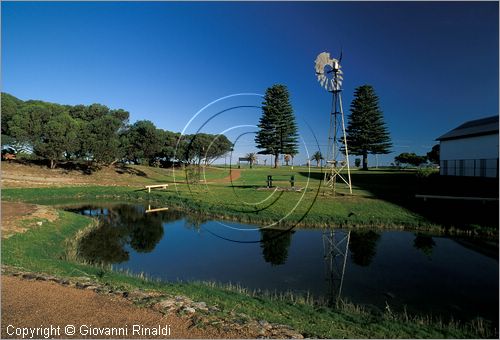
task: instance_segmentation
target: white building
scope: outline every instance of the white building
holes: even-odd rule
[[[459,176],[498,177],[499,151],[499,116],[493,116],[486,118],[470,121],[463,124],[436,139],[440,142],[440,175]]]

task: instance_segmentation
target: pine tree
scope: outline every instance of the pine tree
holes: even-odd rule
[[[277,168],[280,154],[297,154],[297,128],[292,107],[290,103],[288,90],[285,85],[277,84],[267,89],[265,95],[263,105],[263,112],[258,125],[260,129],[255,137],[255,141],[259,149],[263,149],[258,154],[270,154],[275,156],[275,163],[274,167]]]
[[[392,146],[389,133],[383,119],[383,114],[378,104],[379,99],[371,85],[364,85],[356,88],[350,110],[351,112],[348,121],[348,125],[346,130],[348,150],[351,154],[363,156],[363,170],[368,170],[368,163],[367,158],[368,154],[385,154],[389,153]]]

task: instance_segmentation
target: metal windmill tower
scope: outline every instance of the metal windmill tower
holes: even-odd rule
[[[346,138],[344,117],[341,94],[342,88],[343,74],[340,63],[341,57],[339,59],[331,58],[329,52],[322,52],[317,57],[315,63],[315,67],[317,78],[323,88],[332,93],[332,106],[330,114],[330,118],[328,142],[328,149],[326,157],[326,169],[324,175],[324,180],[328,186],[332,188],[333,195],[336,195],[337,177],[348,186],[350,194],[352,194],[352,190],[348,152],[347,142]],[[341,173],[345,168],[348,175]]]

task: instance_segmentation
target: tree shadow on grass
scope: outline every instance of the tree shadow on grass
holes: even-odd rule
[[[147,174],[144,172],[135,168],[130,167],[122,164],[120,165],[115,166],[115,169],[116,173],[121,174],[127,174],[139,176],[143,177],[147,177]]]
[[[383,200],[399,206],[422,216],[431,222],[448,227],[451,226],[470,229],[478,226],[494,228],[498,229],[499,206],[497,201],[452,200],[446,199],[428,199],[416,198],[415,195],[430,195],[445,196],[499,198],[499,183],[498,178],[491,178],[444,176],[433,174],[426,177],[419,177],[415,171],[379,171],[375,170],[363,171],[351,171],[351,178],[353,186],[370,193],[374,198]],[[310,174],[301,171],[300,175],[321,181],[324,174],[316,172]]]
[[[246,189],[255,189],[263,187],[264,186],[252,185],[228,185],[227,187],[237,188]]]

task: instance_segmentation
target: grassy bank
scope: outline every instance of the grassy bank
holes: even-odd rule
[[[373,194],[358,194],[333,197],[315,182],[312,182],[306,192],[261,191],[249,184],[231,184],[193,185],[180,184],[176,186],[172,185],[167,191],[154,191],[150,194],[138,188],[107,186],[5,189],[2,192],[2,199],[42,204],[61,204],[103,201],[139,202],[157,207],[165,206],[174,207],[209,218],[217,218],[257,224],[273,224],[277,227],[322,227],[328,225],[343,227],[363,227],[418,230],[435,232],[466,233],[470,234],[496,236],[498,228],[498,202],[492,202],[484,204],[480,202],[429,202],[419,201],[407,193],[403,193],[386,188],[385,195],[399,194],[388,198],[375,198]],[[250,181],[242,177],[243,183]],[[376,179],[377,174],[369,174]]]
[[[331,190],[323,185],[323,174],[321,168],[293,167],[283,167],[276,169],[261,167],[235,169],[230,177],[230,168],[214,167],[195,169],[167,169],[142,166],[123,166],[107,168],[87,176],[75,171],[60,173],[34,166],[24,166],[17,164],[2,169],[8,185],[3,191],[3,199],[27,201],[45,204],[72,201],[117,200],[150,203],[159,207],[163,205],[174,206],[212,218],[221,218],[244,222],[267,224],[276,222],[283,226],[319,227],[327,225],[355,227],[376,227],[417,229],[438,232],[447,231],[496,236],[498,228],[498,201],[487,202],[464,200],[425,200],[414,197],[420,194],[498,198],[498,179],[470,178],[444,176],[411,170],[372,169],[368,171],[352,170],[353,193],[349,194],[345,185],[339,185],[337,195],[333,197]],[[302,188],[301,192],[264,190],[268,174],[273,176],[273,185],[282,188],[290,188],[290,177],[294,177],[296,187]],[[171,183],[168,191],[154,191],[149,195],[142,190],[146,184]],[[29,188],[31,179],[36,187],[43,178],[53,181],[57,188],[49,187],[42,189]],[[15,188],[17,183],[27,189]],[[14,182],[8,182],[8,178],[14,178]],[[203,179],[196,183],[195,178]]]
[[[2,263],[9,266],[15,266],[24,270],[40,272],[65,277],[90,277],[97,281],[125,290],[136,288],[147,290],[157,290],[172,294],[179,294],[188,296],[195,300],[204,301],[211,305],[219,305],[222,315],[226,315],[243,313],[253,318],[262,319],[275,323],[288,324],[308,337],[349,338],[365,338],[369,337],[382,338],[388,337],[393,338],[473,338],[491,336],[486,326],[479,322],[462,325],[443,323],[389,313],[373,314],[349,304],[338,310],[329,309],[287,299],[274,299],[266,297],[253,297],[231,289],[212,286],[200,283],[167,283],[155,282],[75,262],[68,259],[68,241],[76,237],[79,232],[92,225],[89,218],[60,210],[58,220],[51,222],[46,221],[40,226],[22,234],[17,234],[2,241]]]
[[[270,223],[281,220],[282,225],[292,225],[298,223],[302,226],[308,225],[312,227],[333,224],[343,226],[391,226],[396,227],[405,225],[414,227],[423,226],[432,226],[432,223],[419,216],[397,206],[383,201],[358,197],[348,197],[335,200],[328,200],[322,197],[316,197],[316,192],[308,192],[304,195],[294,192],[276,192],[271,199],[262,204],[253,205],[242,202],[255,202],[264,200],[269,196],[269,192],[260,191],[250,188],[241,189],[236,195],[232,188],[223,186],[211,186],[207,189],[182,185],[176,193],[174,188],[168,191],[155,191],[150,194],[144,191],[122,187],[84,187],[7,189],[2,191],[4,200],[19,201],[42,204],[60,204],[64,203],[101,200],[102,201],[111,200],[150,203],[155,206],[176,206],[187,211],[199,213],[209,217],[225,218],[243,222]]]

